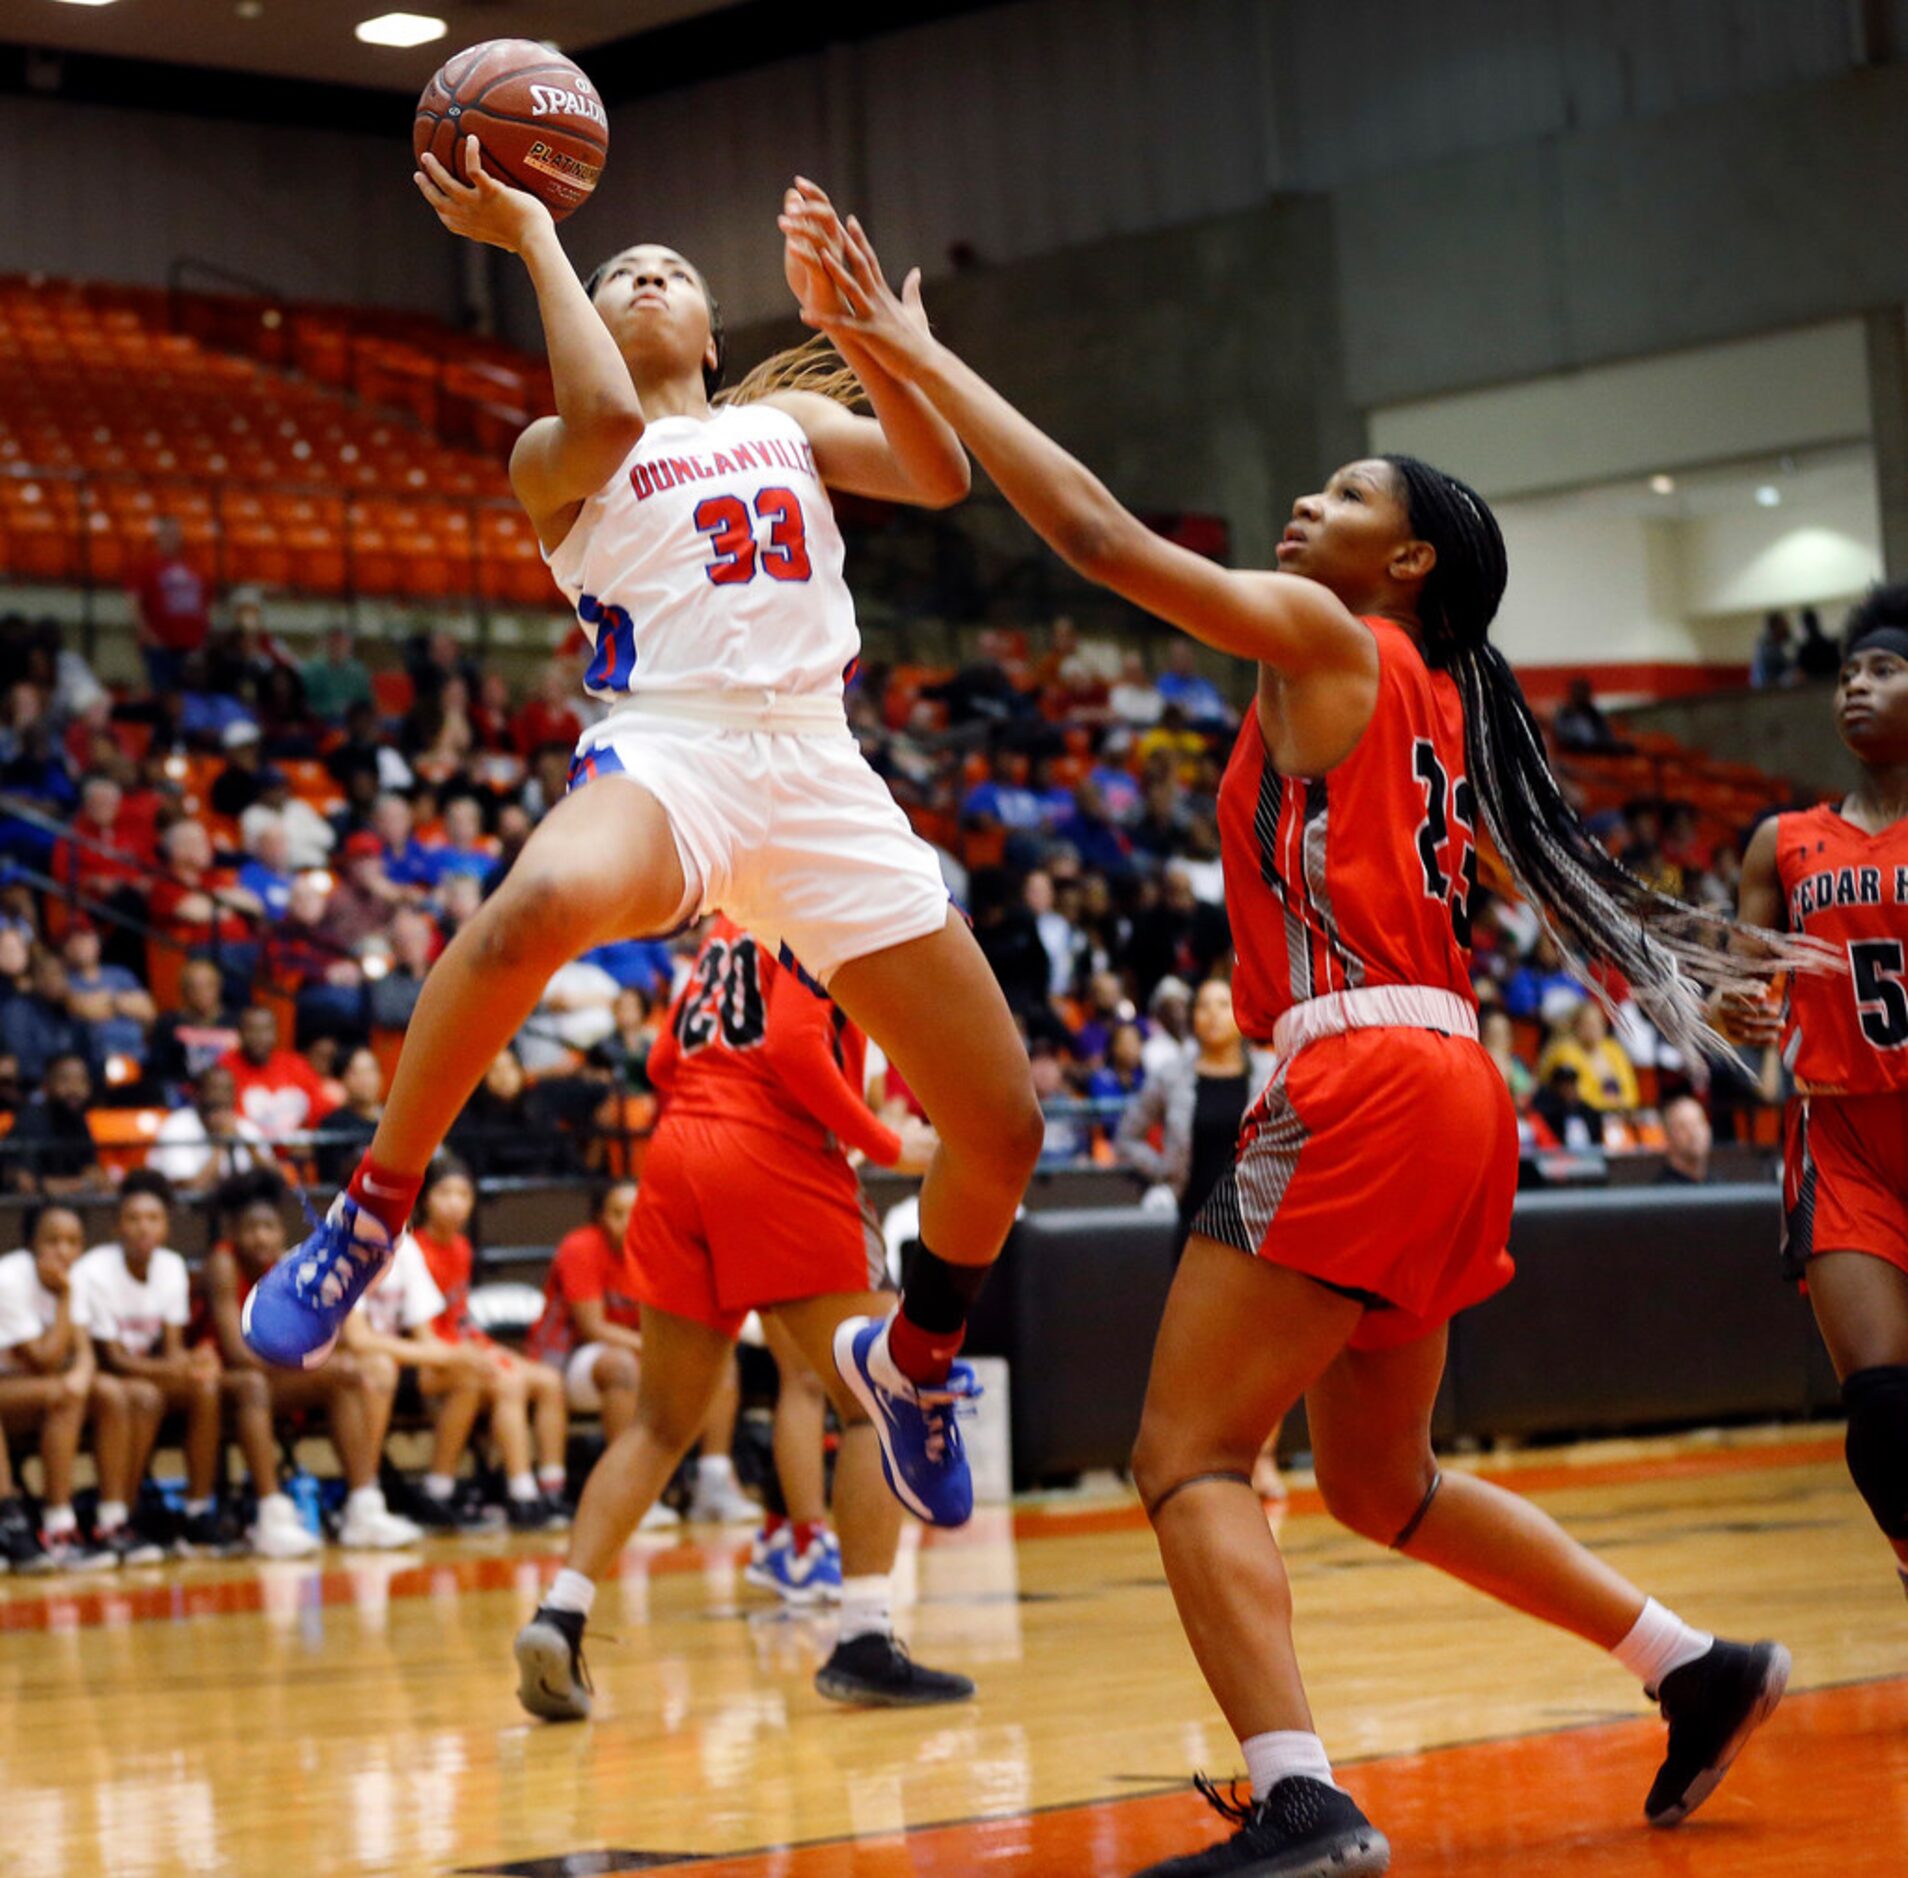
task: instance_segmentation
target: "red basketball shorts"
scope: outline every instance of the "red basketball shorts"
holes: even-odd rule
[[[699,1322],[734,1338],[751,1310],[831,1294],[861,1294],[873,1288],[868,1227],[855,1174],[841,1156],[804,1150],[771,1131],[750,1126],[664,1117],[647,1151],[625,1243],[641,1305]]]
[[[1497,1292],[1514,1273],[1507,1245],[1517,1175],[1518,1141],[1514,1110],[1502,1076],[1483,1049],[1472,1039],[1401,1027],[1355,1030],[1312,1043],[1285,1062],[1245,1117],[1235,1160],[1194,1222],[1195,1231],[1368,1302],[1350,1347],[1368,1350],[1398,1347],[1433,1332],[1460,1311]]]
[[[1871,1254],[1908,1271],[1908,1091],[1800,1098],[1789,1103],[1785,1134],[1785,1223],[1782,1264],[1786,1277],[1803,1280],[1809,1259],[1823,1253],[1851,1250]]]

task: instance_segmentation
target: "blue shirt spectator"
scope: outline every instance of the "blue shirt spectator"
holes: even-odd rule
[[[293,880],[291,874],[269,866],[265,861],[250,857],[238,870],[237,883],[255,895],[264,907],[267,917],[274,922],[284,919],[289,909]]]
[[[74,1053],[92,1066],[94,1057],[86,1026],[70,1014],[67,1004],[69,986],[65,965],[57,953],[42,951],[33,956],[28,989],[10,996],[0,1007],[0,1052],[15,1056],[23,1085],[30,1088],[43,1082],[49,1064],[57,1057]]]
[[[1008,829],[1023,832],[1036,832],[1046,826],[1046,817],[1039,797],[1030,788],[1003,780],[988,779],[970,789],[962,803],[963,818],[991,820]]]
[[[1231,722],[1231,714],[1215,685],[1195,669],[1195,650],[1188,641],[1175,641],[1168,655],[1168,668],[1157,677],[1154,685],[1164,705],[1178,705],[1187,722],[1196,725],[1222,725]]]
[[[669,946],[660,940],[625,940],[600,946],[582,955],[585,960],[602,968],[621,986],[639,991],[652,1003],[667,995],[672,985],[672,958]]]

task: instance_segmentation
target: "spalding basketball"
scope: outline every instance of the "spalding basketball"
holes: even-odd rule
[[[583,204],[595,187],[607,155],[607,122],[603,105],[589,79],[571,60],[539,43],[522,39],[499,39],[472,46],[446,62],[423,89],[414,120],[414,156],[430,152],[461,181],[467,181],[462,164],[463,139],[478,136],[484,168],[501,181],[539,197],[559,222]]]

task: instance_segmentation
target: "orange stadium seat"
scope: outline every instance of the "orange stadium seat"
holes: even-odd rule
[[[163,1108],[97,1108],[88,1111],[88,1124],[98,1151],[101,1165],[110,1170],[125,1172],[144,1165],[148,1154],[169,1111]]]

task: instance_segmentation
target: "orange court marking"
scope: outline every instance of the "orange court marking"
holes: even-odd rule
[[[1339,1777],[1392,1842],[1395,1878],[1796,1878],[1899,1878],[1908,1854],[1908,1678],[1791,1695],[1696,1818],[1672,1832],[1653,1831],[1642,1822],[1641,1801],[1661,1750],[1661,1725],[1643,1720],[1449,1748],[1341,1768]],[[1116,1878],[1224,1835],[1221,1823],[1199,1798],[1182,1789],[1001,1819],[918,1829],[902,1837],[845,1841],[655,1869],[693,1871],[697,1878],[974,1878]]]

